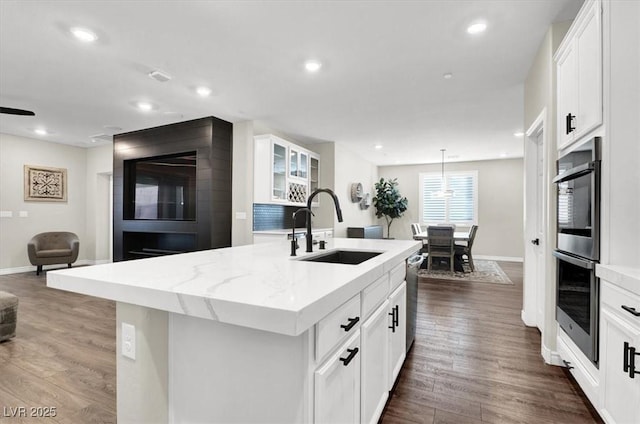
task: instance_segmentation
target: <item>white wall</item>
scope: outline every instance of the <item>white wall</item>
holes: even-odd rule
[[[40,232],[53,231],[68,231],[76,233],[80,240],[79,260],[89,259],[91,255],[87,236],[86,217],[87,176],[86,157],[86,149],[0,133],[0,210],[13,212],[13,218],[0,218],[0,271],[4,269],[31,266],[28,259],[26,246],[31,237]],[[66,168],[68,180],[67,202],[25,202],[23,195],[23,168],[24,164]],[[26,211],[29,217],[23,218],[18,217],[18,211]]]
[[[335,189],[335,143],[332,142],[313,144],[314,151],[321,156],[319,171],[320,175],[319,182],[319,188],[326,188]],[[332,203],[326,195],[319,195],[323,197],[318,198],[321,206],[313,209],[315,215],[312,218],[312,225],[316,228],[334,228],[335,216],[335,211]]]
[[[364,191],[374,196],[374,185],[378,177],[378,169],[376,165],[365,160],[344,146],[336,143],[335,147],[334,178],[334,185],[333,189],[339,199],[343,215],[343,223],[338,223],[333,203],[328,196],[322,196],[321,201],[324,205],[328,204],[334,219],[334,237],[347,237],[347,227],[368,226],[376,223],[375,212],[373,206],[365,210],[359,208],[359,204],[351,202],[351,183],[362,183]]]
[[[253,227],[252,215],[254,167],[253,168],[254,156],[254,129],[252,121],[245,121],[233,124],[232,179],[232,246],[239,246],[253,243],[252,227]]]
[[[502,160],[450,163],[445,164],[445,171],[478,171],[478,230],[474,246],[474,256],[483,256],[523,258],[523,159],[507,159]],[[441,164],[390,166],[379,167],[379,176],[387,179],[394,178],[398,180],[400,193],[408,198],[408,208],[403,217],[395,220],[391,226],[391,236],[400,239],[411,239],[412,235],[410,228],[411,223],[419,222],[419,173],[441,172]],[[385,226],[384,219],[380,219],[380,224]]]
[[[112,218],[110,212],[111,198],[112,194],[110,188],[113,169],[113,148],[112,144],[86,149],[86,231],[84,243],[87,249],[87,258],[98,262],[108,261],[111,257],[110,231]]]

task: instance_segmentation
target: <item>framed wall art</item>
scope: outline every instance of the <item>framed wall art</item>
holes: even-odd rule
[[[31,201],[62,202],[67,202],[67,172],[66,168],[55,168],[42,166],[24,165],[24,201]]]

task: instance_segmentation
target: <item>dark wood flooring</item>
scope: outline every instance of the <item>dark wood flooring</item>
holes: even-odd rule
[[[19,297],[17,336],[9,341],[0,344],[0,423],[116,423],[115,302],[47,288],[45,275],[36,276],[35,272],[30,273],[0,276],[0,290],[12,293]],[[42,418],[32,417],[30,408],[55,408],[55,417]],[[26,417],[12,417],[17,408],[26,408]]]
[[[408,356],[395,391],[384,412],[382,423],[586,423],[599,422],[581,391],[563,369],[544,364],[540,355],[540,337],[537,330],[525,327],[520,320],[522,293],[522,264],[500,263],[515,285],[506,286],[494,284],[442,282],[422,280],[419,285],[419,310],[416,342]],[[36,277],[34,273],[0,276],[0,289],[17,295],[20,299],[17,337],[0,345],[0,423],[116,423],[115,307],[114,302],[46,288],[44,275]],[[43,407],[56,407],[56,418],[10,418],[12,408]]]
[[[522,263],[499,262],[501,266],[515,285],[442,281],[421,279],[419,283],[417,333],[414,345],[408,355],[393,396],[388,403],[381,421],[388,424],[399,423],[477,424],[482,423],[597,423],[602,422],[576,383],[564,369],[545,364],[540,354],[540,332],[536,329],[528,328],[521,322],[522,292]]]

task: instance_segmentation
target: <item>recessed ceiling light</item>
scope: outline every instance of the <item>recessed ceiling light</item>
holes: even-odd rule
[[[470,34],[477,34],[481,33],[485,31],[487,27],[486,23],[482,22],[478,22],[471,25],[467,28],[467,32]]]
[[[153,109],[153,105],[151,103],[147,102],[139,102],[135,105],[139,108],[138,109],[147,112],[145,111],[150,111]]]
[[[500,155],[500,157],[507,157],[507,153],[506,152],[502,152]]]
[[[79,40],[86,43],[90,43],[95,41],[99,38],[94,32],[88,29],[80,27],[74,27],[70,29],[71,33]]]
[[[524,135],[524,133],[522,132],[515,132],[513,135],[516,137],[523,137]]]
[[[39,129],[35,129],[34,131],[36,134],[44,136],[49,134],[48,133],[47,130],[42,128],[37,128]]]
[[[454,76],[453,75],[452,73],[445,73],[444,75],[443,73],[443,78],[446,79],[450,79]]]
[[[319,61],[314,60],[310,60],[306,62],[305,63],[305,69],[310,72],[316,72],[320,69],[322,65]]]
[[[197,94],[202,97],[208,97],[211,93],[211,89],[207,88],[208,87],[201,86],[196,89]]]
[[[379,150],[383,148],[384,147],[380,144],[377,144],[373,147],[378,150]]]

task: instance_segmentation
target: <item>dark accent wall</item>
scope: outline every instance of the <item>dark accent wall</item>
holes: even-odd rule
[[[114,261],[142,258],[174,253],[231,246],[231,209],[232,123],[213,117],[207,117],[189,121],[121,134],[114,136],[114,156],[113,179],[114,234],[113,253]],[[140,158],[179,154],[185,152],[196,152],[196,219],[188,221],[124,219],[125,161]]]
[[[293,221],[292,215],[300,207],[272,204],[253,204],[253,231],[261,231],[277,229],[291,229]],[[296,217],[296,227],[300,228],[306,226],[306,214],[300,212]]]

